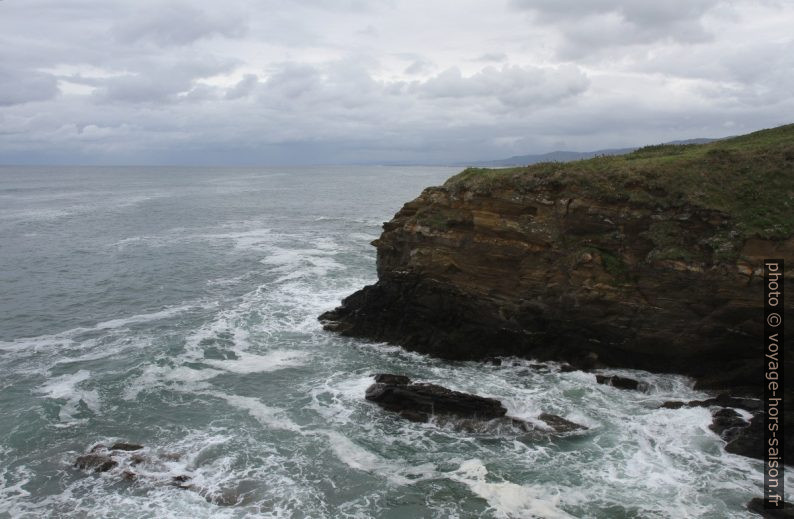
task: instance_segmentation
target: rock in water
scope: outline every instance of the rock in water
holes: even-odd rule
[[[747,505],[748,510],[766,519],[794,519],[794,505],[784,502],[783,504],[783,508],[777,509],[770,509],[768,510],[764,508],[764,499],[760,498],[753,498]]]
[[[106,472],[112,469],[118,465],[118,462],[114,460],[109,456],[100,454],[88,454],[77,457],[74,466],[79,469],[86,470],[92,469],[96,472]]]
[[[124,442],[119,442],[113,444],[110,449],[111,450],[134,451],[143,449],[142,445]]]
[[[601,375],[596,375],[596,379],[599,384],[609,385],[617,388],[624,389],[637,390],[645,387],[638,381],[630,378],[613,375],[609,376]]]
[[[728,452],[758,459],[764,459],[764,412],[754,414],[748,426],[732,431],[730,438],[724,449]]]
[[[410,378],[406,376],[401,375],[387,374],[377,374],[374,376],[375,382],[379,383],[397,385],[406,385],[410,383]]]
[[[541,413],[538,418],[552,428],[556,433],[565,433],[580,430],[584,430],[588,429],[587,427],[568,420],[556,415],[545,413]]]
[[[403,379],[397,378],[398,383],[389,383],[377,382],[369,387],[366,391],[365,398],[390,411],[400,413],[403,417],[417,421],[427,421],[431,415],[451,415],[462,418],[474,418],[482,420],[488,420],[504,416],[507,409],[497,400],[451,390],[437,385],[425,383],[401,383]],[[389,377],[398,377],[390,374],[388,378],[382,376],[381,380],[396,380]]]

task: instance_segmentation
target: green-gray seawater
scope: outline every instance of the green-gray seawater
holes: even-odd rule
[[[530,361],[506,358],[501,366],[441,361],[390,346],[343,338],[322,330],[315,317],[375,278],[374,237],[402,204],[456,172],[449,168],[391,167],[264,168],[3,168],[0,178],[0,517],[95,517],[472,518],[476,517],[603,518],[746,518],[745,502],[761,493],[761,462],[724,453],[721,440],[709,429],[709,409],[658,409],[665,400],[704,398],[685,377],[615,370],[649,383],[648,392],[625,391],[596,383],[594,374],[529,367]],[[376,372],[394,372],[501,400],[512,416],[535,422],[539,412],[555,413],[590,427],[587,432],[565,437],[483,427],[475,431],[449,423],[411,423],[364,401],[364,391]],[[135,481],[121,480],[121,467],[104,474],[89,474],[71,467],[76,457],[95,445],[120,440],[142,443],[149,461],[135,467]],[[189,475],[193,491],[175,487],[171,478]]]

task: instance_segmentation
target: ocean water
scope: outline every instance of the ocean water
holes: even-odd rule
[[[368,244],[403,203],[457,171],[447,168],[391,167],[269,168],[0,168],[0,517],[531,518],[746,518],[745,502],[761,493],[761,462],[724,453],[721,440],[709,430],[708,409],[658,409],[665,400],[703,398],[686,377],[614,370],[649,383],[648,392],[625,391],[597,384],[593,373],[560,373],[557,365],[530,369],[528,360],[506,359],[501,366],[441,361],[390,346],[343,338],[322,330],[315,317],[376,277],[374,249]],[[514,417],[536,422],[539,412],[552,412],[590,427],[585,433],[565,436],[447,423],[409,423],[366,402],[362,396],[375,372],[395,372],[501,400]],[[131,482],[120,478],[131,458],[109,473],[89,474],[71,467],[76,457],[97,444],[123,440],[143,443],[146,462],[131,468],[138,476]],[[189,491],[172,485],[173,476],[189,476]]]

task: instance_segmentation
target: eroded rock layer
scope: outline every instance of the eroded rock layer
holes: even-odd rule
[[[652,147],[625,157],[607,157],[569,164],[548,164],[510,170],[467,170],[438,187],[431,187],[405,206],[385,225],[383,234],[376,241],[378,282],[347,297],[339,308],[320,316],[328,328],[347,335],[397,343],[407,348],[451,359],[472,359],[509,355],[567,361],[581,367],[615,366],[688,374],[697,377],[702,387],[760,388],[762,360],[763,259],[786,258],[794,269],[794,241],[790,227],[794,220],[794,126],[778,129],[702,146]],[[780,206],[764,207],[774,202],[777,189]],[[785,311],[791,320],[790,302]]]

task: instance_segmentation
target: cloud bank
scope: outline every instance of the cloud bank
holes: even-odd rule
[[[600,0],[584,3],[567,0],[524,0],[433,2],[390,0],[386,2],[245,0],[175,2],[103,0],[8,0],[0,2],[0,163],[212,164],[300,164],[393,162],[418,163],[453,163],[562,149],[585,150],[660,142],[679,138],[724,136],[787,123],[794,112],[794,3],[771,0],[673,0],[666,2]]]

